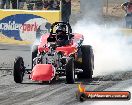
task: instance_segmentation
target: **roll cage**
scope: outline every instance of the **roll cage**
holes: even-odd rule
[[[70,38],[73,37],[72,33],[72,29],[69,23],[65,22],[56,22],[54,23],[53,23],[51,27],[50,34],[49,38],[48,39],[47,38],[48,42],[53,42],[57,40],[57,35],[56,31],[57,29],[55,28],[61,25],[65,25],[66,27],[66,35],[68,36],[68,40],[72,39]]]

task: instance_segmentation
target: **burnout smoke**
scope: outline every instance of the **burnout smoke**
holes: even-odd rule
[[[129,44],[131,43],[128,43],[127,37],[122,34],[119,30],[118,28],[113,28],[115,27],[109,28],[107,28],[103,26],[94,24],[92,23],[86,23],[88,22],[84,20],[80,21],[74,26],[73,31],[84,35],[84,43],[82,44],[90,45],[93,47],[94,51],[95,59],[95,63],[94,76],[105,74],[108,74],[114,72],[124,71],[131,70],[132,68],[132,52],[131,54],[132,49],[132,45]]]

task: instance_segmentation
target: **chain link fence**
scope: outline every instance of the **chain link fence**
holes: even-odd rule
[[[111,16],[116,17],[120,18],[118,17],[122,17],[126,14],[125,13],[121,8],[121,4],[122,4],[128,0],[104,0],[103,14],[106,16]]]

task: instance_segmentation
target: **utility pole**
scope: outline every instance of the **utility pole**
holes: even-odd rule
[[[106,5],[106,16],[108,15],[109,9],[108,11],[109,7],[109,1],[107,0]]]
[[[19,0],[17,0],[17,9],[19,9]]]

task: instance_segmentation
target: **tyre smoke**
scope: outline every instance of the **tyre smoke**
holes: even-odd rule
[[[94,51],[95,59],[95,65],[94,76],[105,74],[107,74],[115,72],[124,71],[128,71],[132,69],[132,44],[130,44],[131,41],[129,37],[125,36],[120,30],[119,28],[113,26],[111,29],[109,26],[109,28],[102,25],[98,25],[93,23],[88,23],[87,21],[83,20],[79,21],[78,21],[76,25],[74,27],[73,31],[84,35],[84,43],[82,44],[87,44],[92,46]]]
[[[102,14],[101,13],[104,3],[104,1],[102,0],[92,1],[94,0],[81,0],[81,13],[82,17],[80,21],[79,21],[74,25],[73,32],[79,33],[84,35],[84,43],[82,44],[87,44],[92,46],[94,51],[95,59],[95,65],[94,76],[116,72],[123,71],[128,71],[132,70],[132,42],[132,38],[125,36],[124,34],[119,27],[123,27],[121,25],[121,20],[115,22],[115,21],[108,22],[104,21],[104,18]]]

